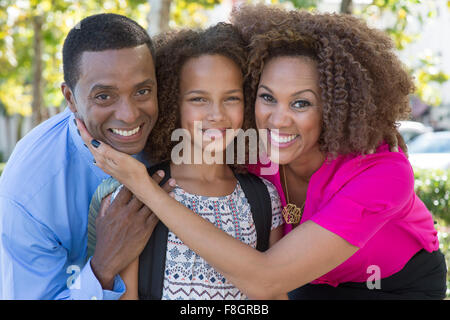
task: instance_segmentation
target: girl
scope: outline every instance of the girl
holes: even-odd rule
[[[250,202],[241,184],[237,179],[237,172],[243,171],[243,167],[235,165],[228,166],[225,161],[207,162],[204,158],[199,164],[194,155],[198,153],[205,156],[210,154],[216,159],[225,160],[227,146],[231,146],[235,136],[229,134],[230,130],[247,129],[251,104],[246,103],[244,91],[246,84],[244,80],[246,57],[246,51],[240,36],[230,24],[222,23],[203,31],[186,30],[162,35],[156,42],[156,51],[159,110],[160,116],[148,142],[147,151],[153,163],[169,163],[170,175],[177,183],[171,194],[178,202],[233,237],[254,248],[258,240]],[[168,231],[162,294],[162,299],[247,299],[243,293],[187,246],[172,232]],[[269,246],[282,237],[281,203],[275,187],[264,179],[263,184],[270,196],[269,205],[271,209]],[[121,274],[128,288],[124,298],[138,299],[138,282],[139,264],[148,258],[143,256],[152,250],[144,250],[140,262],[136,260]],[[171,140],[172,132],[183,129],[183,148],[171,157],[175,146],[181,142]],[[110,181],[99,186],[99,190],[114,184]],[[201,235],[206,243],[211,240],[207,235]],[[150,298],[141,294],[140,298]]]

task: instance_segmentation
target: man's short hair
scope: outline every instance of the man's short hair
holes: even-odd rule
[[[95,52],[118,49],[130,48],[145,44],[148,46],[154,62],[155,60],[155,50],[151,39],[147,32],[136,22],[124,16],[110,13],[89,16],[84,19],[71,30],[65,40],[63,47],[63,60],[64,80],[70,89],[74,89],[80,75],[79,65],[82,53],[86,51],[91,51]]]

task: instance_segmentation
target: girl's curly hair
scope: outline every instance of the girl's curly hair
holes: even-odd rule
[[[151,162],[160,162],[170,160],[171,151],[178,142],[170,139],[173,131],[181,127],[179,103],[180,76],[183,65],[190,59],[206,55],[222,55],[234,61],[241,71],[244,79],[244,121],[242,129],[245,130],[253,126],[250,122],[253,118],[251,101],[246,93],[249,89],[249,83],[245,77],[247,73],[247,51],[245,43],[236,28],[228,23],[219,23],[204,30],[188,30],[170,31],[159,36],[155,39],[156,59],[156,73],[158,88],[158,95],[159,117],[149,137],[145,150]]]
[[[254,101],[261,73],[269,59],[279,56],[307,56],[317,62],[323,107],[322,130],[319,142],[323,152],[333,156],[352,153],[365,154],[375,150],[378,145],[384,140],[392,146],[398,144],[406,154],[406,146],[396,127],[396,122],[410,116],[409,95],[415,89],[411,78],[393,51],[394,47],[390,37],[383,32],[368,27],[365,22],[349,15],[312,13],[297,10],[289,11],[272,6],[258,5],[246,5],[233,10],[231,20],[232,24],[237,27],[250,48],[248,68],[248,74],[251,82],[249,94]]]

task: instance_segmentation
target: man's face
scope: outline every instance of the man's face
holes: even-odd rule
[[[87,129],[94,139],[105,142],[117,150],[129,154],[139,153],[144,147],[148,137],[157,119],[158,114],[157,97],[157,89],[154,65],[150,51],[147,46],[144,44],[136,47],[114,50],[107,50],[99,52],[83,52],[80,60],[79,69],[80,75],[73,92],[63,83],[62,89],[71,110],[75,113],[76,117],[84,121]]]

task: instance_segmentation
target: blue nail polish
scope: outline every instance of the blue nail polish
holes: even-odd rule
[[[91,141],[91,144],[96,148],[98,148],[100,146],[100,142],[94,139]]]

